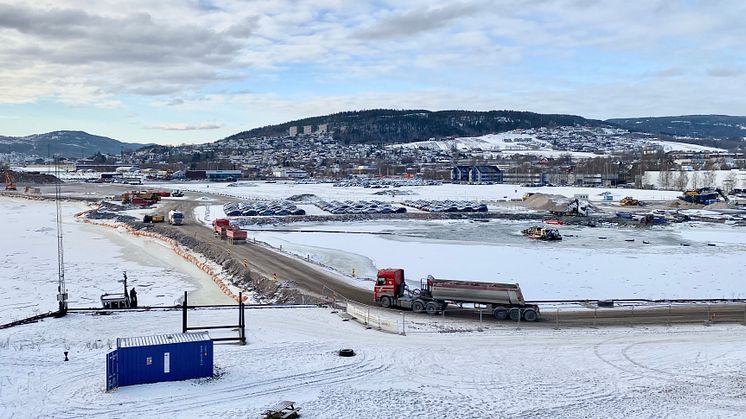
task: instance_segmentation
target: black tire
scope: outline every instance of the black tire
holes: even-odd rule
[[[418,313],[425,311],[425,305],[423,301],[417,300],[412,303],[412,308],[413,312]]]
[[[528,322],[534,322],[538,320],[538,314],[535,309],[530,308],[529,309],[525,309],[523,312],[523,319]]]
[[[500,321],[505,321],[508,317],[508,310],[504,307],[498,307],[493,310],[493,314],[496,319]]]
[[[521,314],[521,310],[518,308],[511,308],[509,311],[509,316],[512,321],[519,321]]]
[[[425,309],[428,315],[434,315],[438,313],[439,309],[438,305],[434,302],[430,302],[426,304]]]
[[[351,357],[355,356],[355,353],[353,349],[341,349],[338,351],[338,355],[341,357]]]
[[[383,296],[380,300],[381,305],[383,308],[387,308],[391,307],[392,303],[391,298],[387,296]]]

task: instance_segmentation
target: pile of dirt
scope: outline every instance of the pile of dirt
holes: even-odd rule
[[[5,173],[8,172],[14,182],[19,186],[33,185],[52,184],[57,183],[59,179],[55,176],[48,174],[44,174],[37,172],[28,172],[8,170],[0,172],[0,180],[5,181]]]
[[[532,195],[524,201],[524,205],[528,208],[541,211],[566,211],[571,201],[569,198],[560,195],[536,193]]]
[[[708,205],[704,206],[703,209],[708,210],[728,209],[732,209],[737,208],[732,204],[727,202],[721,201]]]

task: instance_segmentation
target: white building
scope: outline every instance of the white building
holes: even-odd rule
[[[296,136],[298,133],[298,127],[296,126],[290,126],[288,130],[288,135],[292,137]]]
[[[294,178],[296,179],[309,177],[306,171],[301,169],[289,168],[277,168],[272,171],[273,176],[279,178]]]

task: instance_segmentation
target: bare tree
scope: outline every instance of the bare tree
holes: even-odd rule
[[[693,189],[698,189],[701,187],[700,182],[700,172],[698,171],[694,171],[691,177]]]
[[[703,181],[703,182],[704,187],[715,187],[716,180],[716,176],[714,171],[710,170],[704,172]]]
[[[679,171],[679,173],[675,183],[675,188],[678,190],[685,191],[687,187],[689,182],[689,178],[687,172],[682,170],[683,171]]]

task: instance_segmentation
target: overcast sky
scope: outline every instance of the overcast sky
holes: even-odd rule
[[[548,1],[536,0],[474,1],[214,0],[54,0],[0,1],[0,135],[25,135],[70,128],[132,142],[187,143],[211,141],[254,127],[346,110],[381,108],[467,109],[472,110],[509,109],[551,113],[567,113],[599,118],[715,113],[746,116],[746,1],[587,0]]]

